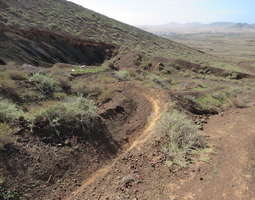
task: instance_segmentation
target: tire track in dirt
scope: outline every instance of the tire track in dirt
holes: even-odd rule
[[[122,153],[109,164],[93,173],[92,176],[85,180],[78,189],[74,191],[71,195],[63,199],[66,200],[73,200],[80,194],[90,185],[92,184],[98,179],[105,176],[114,166],[120,159],[122,156],[136,148],[140,151],[140,146],[150,139],[153,133],[153,130],[157,122],[160,118],[161,114],[160,113],[160,101],[156,98],[148,95],[144,95],[144,97],[148,100],[151,105],[152,109],[152,113],[151,114],[148,118],[148,122],[144,129],[141,133],[136,140],[134,140],[130,147],[127,150]]]
[[[215,152],[209,164],[199,164],[192,169],[197,172],[191,172],[184,178],[175,180],[174,183],[169,184],[169,193],[170,199],[195,200],[255,200],[254,185],[255,185],[254,176],[255,167],[254,157],[255,147],[254,143],[255,139],[255,125],[254,121],[255,117],[255,109],[254,108],[239,109],[228,111],[222,116],[215,116],[210,119],[205,131],[206,135],[210,137],[209,142],[214,146]]]

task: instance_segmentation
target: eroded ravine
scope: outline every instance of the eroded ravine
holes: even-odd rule
[[[111,163],[98,170],[82,183],[81,186],[70,195],[65,198],[65,200],[72,200],[84,191],[86,187],[87,187],[92,184],[98,179],[105,176],[114,166],[124,154],[126,154],[136,148],[139,150],[142,145],[152,137],[154,128],[161,115],[160,114],[161,107],[159,99],[156,98],[148,95],[144,95],[144,97],[148,100],[151,105],[152,110],[151,114],[148,118],[148,122],[143,131],[139,134],[138,138],[133,141],[129,148],[112,161]]]

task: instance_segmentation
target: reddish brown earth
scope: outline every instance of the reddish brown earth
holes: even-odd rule
[[[177,177],[173,182],[169,184],[168,190],[170,199],[199,200],[255,200],[254,183],[254,156],[255,126],[254,122],[255,114],[255,109],[254,108],[232,110],[228,111],[222,116],[215,116],[211,118],[205,130],[205,133],[209,138],[210,143],[214,150],[211,161],[207,164],[198,163],[197,165],[186,171],[188,177]]]
[[[44,194],[38,193],[37,199],[60,199],[65,196],[71,200],[75,194],[79,194],[86,186],[94,183],[97,179],[97,177],[101,178],[105,174],[111,171],[113,165],[118,162],[121,156],[141,145],[150,138],[151,131],[160,115],[161,107],[163,108],[163,103],[166,96],[163,92],[157,92],[151,89],[145,89],[135,84],[131,85],[126,83],[119,85],[119,90],[116,95],[108,102],[101,106],[102,113],[107,114],[104,115],[107,127],[111,129],[111,133],[114,141],[118,144],[119,150],[115,155],[108,157],[99,152],[99,157],[92,157],[95,155],[91,153],[91,157],[84,155],[85,160],[81,158],[76,164],[77,166],[66,172],[64,176],[55,184],[44,188]],[[78,190],[71,190],[75,188]],[[69,195],[73,192],[75,193],[71,195]],[[50,190],[51,192],[46,192]]]
[[[122,153],[118,158],[108,165],[95,173],[88,179],[76,190],[65,198],[65,200],[92,200],[96,199],[105,200],[109,199],[123,200],[127,199],[138,200],[212,200],[255,200],[254,183],[254,173],[255,161],[254,156],[255,126],[254,121],[255,115],[255,111],[254,107],[242,109],[235,109],[227,111],[223,114],[211,117],[202,134],[208,137],[208,142],[213,151],[209,153],[210,160],[203,160],[199,161],[185,169],[176,173],[170,172],[164,163],[164,155],[161,153],[163,136],[158,135],[156,129],[151,132],[157,120],[157,113],[161,111],[162,107],[154,108],[151,120],[141,135],[126,152]],[[153,97],[152,104],[154,100],[160,105],[160,101]]]
[[[78,188],[72,193],[65,198],[63,199],[68,200],[69,200],[78,198],[83,195],[84,191],[94,186],[94,184],[98,184],[98,180],[99,181],[106,176],[111,175],[112,171],[114,171],[119,165],[123,160],[124,158],[133,152],[142,152],[143,150],[143,146],[153,137],[155,137],[155,128],[156,124],[160,118],[161,114],[164,110],[166,108],[162,102],[164,102],[163,97],[160,93],[153,95],[147,92],[145,93],[147,94],[140,93],[150,102],[152,110],[152,111],[148,121],[144,129],[139,132],[138,134],[139,136],[130,143],[129,144],[127,149],[106,166],[101,168],[94,173],[80,185],[82,186]],[[93,199],[94,194],[92,192],[92,197],[87,198],[89,199]]]

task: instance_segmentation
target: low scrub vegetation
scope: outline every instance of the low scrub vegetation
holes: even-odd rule
[[[75,76],[79,76],[87,74],[94,74],[104,72],[109,70],[109,68],[107,67],[102,66],[102,67],[89,68],[85,69],[79,69],[81,68],[74,69],[74,70],[71,74]]]
[[[162,132],[166,135],[168,139],[167,143],[164,148],[164,151],[167,157],[167,164],[171,167],[177,166],[180,167],[185,167],[191,159],[192,151],[201,148],[206,147],[201,137],[198,133],[198,128],[193,124],[192,120],[188,119],[186,115],[175,110],[171,110],[173,111],[164,113],[161,119],[160,128]]]
[[[7,100],[0,100],[0,122],[4,122],[11,123],[23,116],[23,114],[24,114],[22,110],[18,109],[16,105]]]
[[[74,81],[72,84],[71,88],[72,93],[79,95],[82,95],[86,97],[91,96],[89,97],[99,96],[102,92],[103,89],[102,89],[101,85],[97,84],[98,83],[91,85],[90,83],[81,81]]]
[[[85,136],[93,131],[96,127],[98,118],[97,113],[97,107],[93,101],[83,97],[72,97],[61,103],[54,105],[42,110],[38,113],[33,116],[33,130],[35,134],[42,135],[51,136],[60,138],[64,138],[75,135]]]
[[[40,90],[41,93],[46,96],[52,96],[53,93],[61,91],[61,89],[58,82],[51,77],[44,74],[39,73],[35,73],[29,80],[33,83],[34,83],[37,89]]]
[[[115,75],[119,80],[126,81],[130,79],[130,75],[129,71],[125,70],[119,70],[121,71],[117,71],[114,73]]]
[[[3,200],[18,200],[20,199],[18,193],[13,191],[8,190],[2,186],[0,184],[0,199]]]
[[[158,85],[162,88],[165,89],[169,89],[171,81],[170,79],[167,79],[161,76],[154,74],[149,74],[148,78],[154,83]]]
[[[229,106],[228,94],[225,92],[217,92],[219,93],[207,94],[202,96],[195,99],[195,102],[199,105],[200,105],[202,109],[209,110],[214,110],[218,111],[221,110],[226,107]]]

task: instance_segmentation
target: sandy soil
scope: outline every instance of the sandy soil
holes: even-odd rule
[[[146,127],[140,135],[123,154],[119,156],[110,164],[94,173],[76,190],[64,200],[109,200],[113,199],[120,200],[130,199],[135,200],[235,200],[255,200],[254,183],[255,161],[254,156],[255,126],[254,121],[255,115],[255,111],[254,107],[242,109],[235,109],[227,111],[223,114],[211,117],[202,134],[208,138],[208,143],[212,151],[206,153],[206,157],[202,158],[198,161],[187,168],[175,173],[170,172],[164,163],[164,156],[161,152],[162,145],[160,140],[164,137],[158,135],[155,126],[162,110],[160,99],[148,96],[147,98],[153,106],[153,112]]]

